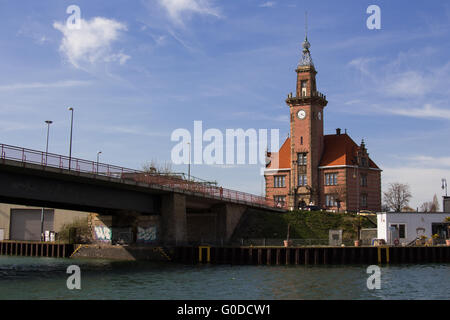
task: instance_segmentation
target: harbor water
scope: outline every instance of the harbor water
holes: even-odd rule
[[[244,266],[218,265],[189,265],[170,263],[138,262],[123,262],[102,260],[41,258],[0,256],[0,299],[153,299],[228,299],[362,299],[450,299],[450,264],[381,265],[380,289],[368,289],[367,280],[372,275],[367,273],[367,266],[354,265],[326,266]],[[68,290],[66,282],[69,276],[66,269],[71,265],[78,265],[81,271],[81,289]]]

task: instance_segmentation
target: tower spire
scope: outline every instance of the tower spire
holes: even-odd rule
[[[298,67],[305,66],[310,66],[314,67],[314,66],[309,49],[311,45],[310,44],[307,37],[307,30],[308,26],[307,21],[307,12],[305,12],[305,39],[303,43],[302,42],[303,52],[302,57],[298,65]]]

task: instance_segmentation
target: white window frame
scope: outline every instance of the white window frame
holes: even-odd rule
[[[399,239],[407,239],[407,224],[403,222],[397,222],[395,223],[389,223],[389,228],[393,227],[393,225],[394,227],[395,225],[398,230],[399,234]],[[400,227],[398,226],[403,225],[404,227],[404,238],[401,238],[400,235]],[[389,232],[389,229],[388,230]]]

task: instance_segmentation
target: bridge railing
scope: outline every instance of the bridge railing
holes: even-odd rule
[[[157,173],[151,173],[82,159],[14,146],[4,144],[0,144],[0,155],[1,159],[20,161],[24,164],[36,164],[47,167],[57,168],[77,172],[82,172],[100,176],[106,176],[126,180],[131,180],[144,183],[149,185],[162,186],[169,188],[175,191],[182,190],[232,201],[249,204],[281,208],[285,207],[285,203],[277,203],[273,199],[221,187],[213,183],[191,176],[187,179],[184,174],[176,173],[165,174]]]

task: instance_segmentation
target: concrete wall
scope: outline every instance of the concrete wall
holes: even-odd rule
[[[187,240],[190,242],[201,242],[203,243],[214,242],[219,239],[217,239],[217,213],[187,213]]]
[[[164,244],[174,244],[179,245],[187,242],[187,227],[186,204],[186,197],[183,195],[174,193],[172,194],[162,196],[161,205],[161,239]]]
[[[447,213],[377,213],[377,239],[386,239],[386,243],[390,244],[391,242],[389,228],[392,224],[405,224],[406,239],[399,239],[400,243],[409,243],[421,235],[426,235],[429,239],[432,235],[432,223],[442,223],[449,214]],[[422,227],[425,231],[422,232]]]
[[[377,238],[377,228],[364,228],[360,230],[360,238],[361,236],[362,245],[371,245],[372,243],[372,239]]]
[[[225,204],[221,205],[218,205],[211,208],[211,212],[203,213],[187,213],[187,223],[188,241],[193,242],[214,242],[218,244],[227,243],[231,238],[244,213],[248,209],[244,206],[231,204]]]
[[[54,209],[54,230],[52,231],[59,232],[63,228],[65,224],[68,224],[78,219],[84,219],[89,216],[89,212],[73,211],[57,209]],[[42,209],[39,207],[25,206],[10,204],[0,203],[0,229],[4,229],[4,237],[7,241],[10,237],[10,219],[11,209]]]
[[[0,203],[0,229],[3,229],[4,235],[4,240],[9,239],[10,227],[10,209],[11,207],[7,204]]]
[[[448,196],[444,196],[443,199],[443,212],[450,213],[450,197]]]

